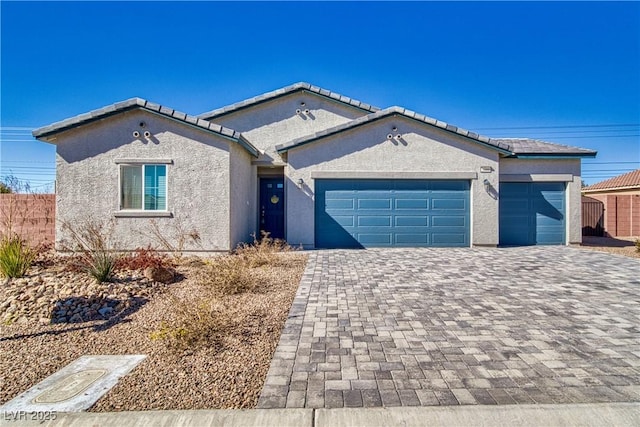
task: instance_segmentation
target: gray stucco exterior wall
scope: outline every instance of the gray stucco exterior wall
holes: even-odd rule
[[[231,244],[230,223],[230,181],[229,176],[232,141],[141,110],[134,110],[61,133],[53,141],[57,146],[57,217],[56,240],[59,248],[62,240],[70,240],[61,225],[66,222],[78,225],[89,219],[104,223],[113,222],[112,242],[116,249],[131,249],[149,246],[163,249],[158,240],[152,236],[152,220],[157,223],[167,239],[177,245],[178,233],[196,231],[200,237],[199,244],[187,244],[186,250],[205,251],[228,250]],[[170,217],[145,212],[152,217],[132,214],[119,218],[119,160],[144,159],[151,161],[171,161],[167,166],[167,207]],[[136,138],[132,135],[134,130],[152,132],[150,139],[143,136]],[[146,127],[139,127],[142,121]]]
[[[551,181],[566,182],[566,193],[567,211],[566,215],[567,233],[567,244],[578,244],[582,242],[581,194],[581,159],[517,159],[505,158],[500,160],[500,181],[504,182],[523,179],[523,175],[528,176],[531,181]]]
[[[471,240],[473,245],[498,245],[498,202],[494,195],[481,183],[486,178],[494,189],[498,187],[498,152],[459,136],[453,135],[442,130],[422,125],[400,116],[386,118],[362,127],[343,132],[310,144],[291,149],[288,153],[288,164],[285,169],[287,202],[287,240],[292,244],[314,247],[314,174],[321,172],[335,172],[355,176],[363,172],[370,172],[370,177],[377,174],[387,177],[399,172],[405,176],[413,174],[415,178],[437,176],[441,179],[453,179],[461,174],[477,176],[477,179],[471,179]],[[402,133],[401,141],[386,138],[390,134]],[[480,174],[481,165],[491,167],[493,172]],[[300,178],[305,182],[300,188],[297,183]]]
[[[366,112],[308,92],[300,91],[254,106],[249,110],[242,110],[212,119],[215,123],[237,130],[263,153],[258,160],[277,163],[283,163],[282,157],[275,150],[276,145],[285,142],[345,123],[356,118],[364,116]]]
[[[230,186],[230,237],[231,249],[235,248],[240,242],[253,242],[253,236],[257,235],[256,226],[257,210],[257,182],[256,167],[251,164],[253,157],[242,148],[233,144],[230,147],[230,162],[229,166]]]

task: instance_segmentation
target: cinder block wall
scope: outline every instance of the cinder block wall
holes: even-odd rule
[[[0,235],[7,235],[13,233],[17,234],[33,245],[46,242],[54,243],[55,239],[55,194],[0,194]]]
[[[601,201],[604,203],[604,219],[605,236],[612,237],[619,237],[640,236],[640,195],[636,194],[624,194],[620,195],[602,194],[588,194],[588,196]]]

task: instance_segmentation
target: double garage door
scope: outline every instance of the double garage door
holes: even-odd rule
[[[441,246],[452,247],[456,246],[465,247],[470,246],[470,222],[469,181],[461,180],[450,181],[432,180],[331,180],[316,180],[315,224],[316,248],[404,247]]]
[[[315,247],[320,248],[405,247],[470,247],[470,182],[466,180],[344,180],[317,179],[316,183],[315,218]],[[540,183],[516,183],[502,182],[499,189],[499,245],[563,245],[566,240],[566,213],[565,183],[558,182]]]

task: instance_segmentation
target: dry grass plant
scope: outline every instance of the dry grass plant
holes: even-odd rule
[[[103,222],[88,218],[71,223],[70,221],[62,221],[62,229],[69,237],[70,241],[64,240],[61,241],[61,247],[63,251],[74,252],[76,255],[68,260],[72,263],[76,263],[75,267],[80,270],[85,271],[99,283],[107,282],[111,280],[118,261],[119,255],[112,250],[111,237],[113,233],[114,223],[111,221]]]
[[[236,306],[242,295],[267,292],[275,279],[273,269],[292,267],[301,260],[287,261],[286,252],[292,251],[291,247],[283,241],[270,239],[267,235],[250,245],[242,244],[231,254],[211,259],[195,271],[199,290],[197,295],[190,295],[174,298],[173,304],[175,317],[173,322],[163,324],[161,328],[152,334],[153,339],[166,339],[174,348],[182,350],[188,347],[204,344],[209,346],[216,345],[224,334],[231,328],[249,320],[238,318]],[[252,316],[260,316],[260,313],[253,313]]]
[[[0,239],[0,276],[11,278],[18,278],[23,277],[36,258],[37,252],[28,246],[29,245],[17,235]]]

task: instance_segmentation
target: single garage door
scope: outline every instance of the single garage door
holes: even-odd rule
[[[319,248],[405,247],[439,246],[456,247],[470,246],[470,232],[469,181],[385,180],[327,180],[315,180],[316,199],[315,204],[315,245]]]
[[[558,245],[565,244],[565,183],[518,183],[500,182],[499,217],[499,241],[501,245]]]

